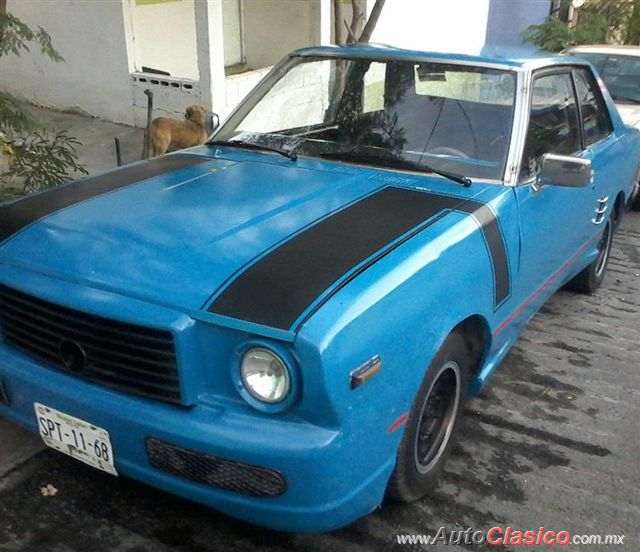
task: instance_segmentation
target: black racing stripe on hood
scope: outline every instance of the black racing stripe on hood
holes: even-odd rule
[[[156,158],[147,162],[121,168],[99,175],[78,180],[66,185],[39,194],[35,194],[5,205],[0,205],[0,243],[4,241],[28,225],[56,212],[76,204],[95,197],[136,183],[153,177],[208,161],[210,158],[175,154]]]
[[[339,279],[369,259],[356,273],[361,272],[391,250],[390,245],[403,236],[408,239],[451,210],[472,214],[484,233],[494,267],[494,273],[506,274],[506,278],[495,278],[496,307],[505,299],[505,281],[508,294],[509,282],[508,259],[500,230],[492,210],[484,204],[463,198],[394,187],[387,187],[351,205],[313,225],[274,249],[243,272],[224,289],[208,308],[210,312],[275,328],[288,330],[311,305]]]

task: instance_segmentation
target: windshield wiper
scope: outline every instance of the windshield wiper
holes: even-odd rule
[[[467,187],[471,186],[472,182],[468,177],[436,169],[429,165],[395,156],[380,156],[369,154],[358,153],[350,151],[321,152],[320,156],[324,158],[331,159],[357,162],[361,163],[393,168],[411,170],[421,172],[434,173]]]
[[[297,160],[297,154],[293,151],[262,144],[240,140],[212,140],[206,143],[206,145],[220,146],[235,147],[244,149],[248,149],[271,152],[279,154],[293,161]]]

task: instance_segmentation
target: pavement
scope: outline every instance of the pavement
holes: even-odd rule
[[[605,284],[595,296],[584,296],[560,290],[535,317],[480,396],[468,403],[461,440],[447,465],[441,483],[433,496],[409,505],[387,504],[367,517],[342,530],[324,534],[288,534],[254,527],[193,503],[153,489],[123,477],[116,479],[43,447],[38,440],[0,418],[0,551],[110,552],[175,551],[327,551],[448,550],[448,545],[397,545],[397,534],[435,534],[439,528],[485,530],[497,526],[524,530],[542,527],[585,535],[624,535],[624,545],[586,546],[590,549],[640,550],[640,438],[640,213],[629,213],[618,231]],[[80,152],[93,171],[114,166],[113,135],[121,135],[130,146],[124,159],[137,159],[142,131],[76,116],[46,112],[46,116],[63,125],[71,121],[87,149]],[[43,496],[40,489],[50,484],[58,490],[55,496]],[[472,547],[476,550],[518,550],[484,545]]]
[[[113,123],[76,113],[57,111],[29,105],[25,106],[31,115],[44,126],[58,130],[68,129],[70,135],[75,137],[83,144],[78,149],[79,160],[85,167],[90,174],[104,171],[117,167],[114,138],[120,139],[123,165],[129,163],[140,160],[142,151],[144,129],[136,128],[121,124]]]

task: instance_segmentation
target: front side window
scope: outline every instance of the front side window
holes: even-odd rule
[[[254,142],[295,150],[298,155],[351,161],[382,166],[397,166],[398,159],[474,178],[503,180],[511,132],[515,91],[514,72],[469,65],[453,65],[444,63],[382,60],[298,57],[292,60],[270,86],[258,90],[218,132],[215,139]]]
[[[533,83],[530,116],[520,174],[520,181],[526,181],[534,178],[537,174],[543,153],[550,153],[570,155],[581,150],[581,141],[577,107],[574,94],[571,74],[568,72],[543,75],[535,78]]]
[[[608,136],[612,130],[610,121],[599,93],[595,90],[593,81],[590,77],[590,73],[584,69],[576,69],[574,72],[575,78],[576,92],[580,109],[585,142],[586,147]]]

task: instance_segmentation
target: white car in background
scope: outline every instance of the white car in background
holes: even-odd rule
[[[625,124],[640,129],[640,46],[600,45],[585,45],[572,47],[564,51],[565,55],[578,56],[587,60],[594,65],[610,93]]]

